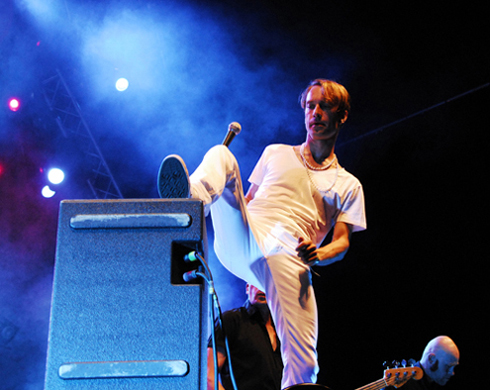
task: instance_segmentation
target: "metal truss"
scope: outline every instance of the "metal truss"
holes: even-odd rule
[[[74,138],[83,150],[86,156],[86,163],[90,169],[91,175],[87,180],[88,185],[96,199],[119,199],[123,197],[97,144],[83,116],[79,105],[70,90],[60,71],[56,69],[56,74],[43,82],[43,94],[50,110],[53,112],[56,122],[62,133],[67,138]]]

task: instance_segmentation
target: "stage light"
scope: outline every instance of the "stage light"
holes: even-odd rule
[[[47,185],[43,187],[41,191],[42,196],[46,198],[50,198],[54,196],[56,193],[55,191],[51,190],[49,186],[48,187]]]
[[[8,102],[9,109],[14,112],[16,112],[20,107],[20,101],[16,98],[11,98]]]
[[[129,84],[128,80],[125,78],[119,78],[116,82],[115,86],[118,91],[124,91],[128,88]]]
[[[47,176],[49,181],[53,184],[59,184],[63,181],[65,176],[63,171],[61,169],[57,168],[53,168],[48,171],[48,175]]]

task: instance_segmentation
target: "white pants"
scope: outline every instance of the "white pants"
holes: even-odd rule
[[[202,163],[190,177],[192,197],[201,199],[204,203],[206,210],[210,210],[215,234],[215,251],[220,261],[229,271],[265,292],[270,309],[281,344],[281,352],[284,365],[282,384],[282,388],[302,383],[316,383],[318,369],[316,347],[318,330],[317,325],[317,308],[309,268],[299,258],[293,248],[283,246],[265,255],[263,235],[258,228],[254,228],[253,216],[249,214],[246,206],[238,164],[235,158],[227,147],[220,145],[211,149],[205,156]]]

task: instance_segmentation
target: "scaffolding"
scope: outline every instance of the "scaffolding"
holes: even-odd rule
[[[83,116],[79,105],[70,90],[60,71],[56,69],[56,74],[42,82],[43,94],[49,108],[54,115],[57,124],[64,137],[69,138],[73,138],[82,148],[85,155],[87,164],[91,175],[86,179],[95,199],[119,199],[123,198],[120,190]]]

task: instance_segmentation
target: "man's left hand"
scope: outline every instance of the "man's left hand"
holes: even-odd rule
[[[298,255],[303,261],[306,265],[312,266],[317,265],[320,260],[318,253],[318,248],[311,240],[300,237],[298,240],[298,245],[295,250],[297,251]]]

